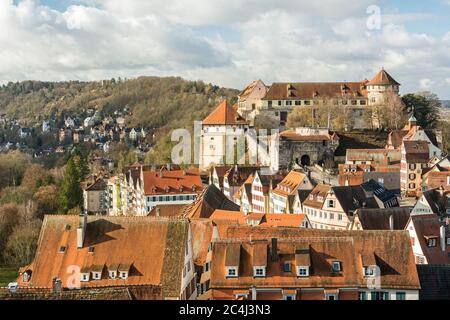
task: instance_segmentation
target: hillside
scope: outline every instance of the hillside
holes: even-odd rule
[[[223,88],[198,81],[187,81],[177,77],[141,77],[136,79],[123,81],[114,79],[100,82],[81,82],[77,81],[63,82],[51,82],[29,81],[8,84],[0,87],[0,113],[19,120],[21,126],[39,126],[44,119],[52,118],[57,119],[67,115],[81,115],[89,108],[99,110],[103,117],[127,106],[131,113],[126,120],[129,126],[134,127],[157,128],[166,127],[173,128],[192,124],[193,119],[202,119],[218,101],[226,98],[230,99],[236,96],[237,90]]]

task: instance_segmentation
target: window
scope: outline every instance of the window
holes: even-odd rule
[[[268,101],[268,107],[271,108],[272,106],[272,101]]]
[[[233,267],[228,267],[227,270],[227,277],[237,277],[237,268]]]
[[[416,178],[416,174],[412,173],[413,174],[409,174],[409,179],[411,180],[415,180]]]
[[[128,272],[120,272],[120,278],[123,279],[127,279],[128,277]]]
[[[89,281],[89,273],[83,273],[82,272],[80,281],[85,282]]]
[[[61,246],[59,249],[60,254],[61,253],[64,253],[66,251],[66,247],[65,246]]]
[[[281,106],[282,105],[282,101],[278,101],[278,106]]]
[[[287,102],[286,100],[286,106],[291,106],[292,105],[292,101],[288,100]]]
[[[299,100],[295,101],[295,105],[298,106],[302,105],[301,104],[301,101],[297,101]]]
[[[371,295],[371,300],[389,300],[389,293],[387,292],[372,292]]]
[[[265,267],[254,267],[254,277],[265,277]]]
[[[365,277],[369,277],[374,275],[374,268],[373,268],[369,266],[365,266],[364,269],[364,275]]]
[[[326,300],[335,301],[333,300],[338,300],[337,294],[335,293],[329,293],[325,294],[325,296]]]
[[[411,170],[415,170],[416,166],[415,164],[409,164],[409,169]]]
[[[332,268],[333,272],[340,272],[341,270],[341,262],[339,261],[334,261],[332,264]]]
[[[293,294],[288,294],[283,296],[283,300],[295,300],[295,295]]]
[[[397,292],[396,295],[396,300],[406,300],[406,293],[404,292]]]
[[[283,271],[286,272],[291,272],[291,264],[289,262],[285,262],[283,265]]]
[[[328,200],[328,207],[332,208],[336,207],[335,206],[334,200]]]
[[[334,214],[332,213],[330,213],[330,219],[334,220],[332,219],[334,219]]]
[[[115,271],[109,271],[109,278],[111,279],[115,279],[117,276],[117,272]]]
[[[96,280],[100,280],[101,278],[101,272],[93,272],[93,279]]]
[[[409,189],[415,189],[415,183],[410,183],[409,185]]]
[[[437,244],[436,238],[431,238],[429,239],[428,240],[428,247],[436,247],[436,242]]]
[[[338,220],[341,221],[342,221],[342,214],[338,214]]]
[[[297,276],[302,277],[308,277],[309,275],[309,267],[305,266],[301,266],[297,267]]]
[[[365,292],[359,292],[359,294],[358,299],[361,300],[367,300],[367,293]]]

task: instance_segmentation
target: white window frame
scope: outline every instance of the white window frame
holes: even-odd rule
[[[128,272],[122,271],[120,271],[119,274],[119,278],[122,279],[126,280],[128,277]]]
[[[109,278],[112,279],[116,279],[117,277],[117,271],[109,271]]]
[[[254,270],[253,274],[254,272],[254,277],[265,277],[266,275],[266,267],[264,266],[255,266],[253,272]],[[263,271],[260,274],[259,273],[258,275],[259,271]]]
[[[238,268],[236,267],[226,267],[226,277],[229,278],[234,278],[238,277]],[[234,271],[231,273],[229,272]]]
[[[333,272],[341,272],[342,270],[342,265],[340,261],[333,261],[332,264],[332,268]],[[336,264],[338,267],[339,268],[335,268]]]
[[[307,266],[297,266],[296,269],[297,277],[309,277],[309,267]],[[302,275],[303,270],[304,272]]]
[[[99,272],[92,272],[92,279],[95,280],[101,280],[101,274],[103,273]]]
[[[80,276],[80,281],[83,282],[88,282],[90,279],[90,273],[81,273]]]

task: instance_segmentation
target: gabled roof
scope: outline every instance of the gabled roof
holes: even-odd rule
[[[226,125],[245,124],[249,123],[237,112],[237,106],[231,106],[225,99],[203,120],[202,125]]]
[[[334,193],[344,211],[348,215],[352,215],[356,209],[363,208],[380,208],[375,199],[375,198],[367,196],[364,190],[361,186],[340,186],[338,187],[331,187]]]
[[[442,215],[447,211],[445,210],[450,209],[448,199],[450,196],[450,190],[446,190],[440,187],[435,189],[424,191],[423,196],[427,201],[433,213],[437,215]]]
[[[286,176],[277,186],[273,191],[274,193],[286,196],[289,195],[295,195],[297,191],[300,187],[302,183],[307,177],[304,173],[295,171],[290,171]]]
[[[292,100],[299,99],[330,98],[341,98],[344,96],[348,96],[363,99],[367,97],[367,92],[365,82],[294,82],[292,83],[273,83],[263,100],[281,100],[288,99]]]
[[[80,217],[71,215],[47,215],[44,219],[38,243],[35,257],[31,265],[32,275],[29,283],[23,283],[20,276],[18,280],[21,286],[51,288],[55,277],[59,278],[64,289],[70,281],[71,273],[66,272],[72,266],[79,266],[82,270],[91,271],[99,266],[104,270],[113,265],[128,266],[129,274],[128,279],[109,279],[106,274],[99,280],[93,280],[86,282],[81,282],[81,287],[107,287],[135,285],[161,285],[165,297],[179,297],[184,264],[185,250],[188,234],[188,221],[184,219],[174,219],[146,217],[132,217],[88,216],[84,243],[81,249],[77,249],[77,229],[80,223]],[[59,250],[63,245],[65,249],[63,253]],[[95,250],[90,253],[90,246]]]
[[[190,219],[209,218],[216,209],[220,209],[234,211],[240,211],[240,206],[239,206],[227,198],[215,185],[210,185],[204,189],[202,193],[198,196],[194,202],[186,206],[183,210],[183,216]]]
[[[428,264],[450,264],[450,246],[447,244],[445,250],[442,250],[440,243],[440,228],[442,224],[437,216],[433,215],[411,215],[410,220],[414,226],[415,231],[417,235],[417,239],[416,239],[419,243],[423,253],[427,259]],[[437,239],[435,247],[429,247],[427,241],[427,237],[436,237]],[[446,237],[450,237],[449,227],[447,224],[446,229]]]
[[[397,81],[393,79],[393,77],[382,68],[371,81],[368,82],[367,85],[401,85]]]
[[[417,265],[417,269],[420,281],[421,289],[419,292],[419,300],[450,300],[450,265],[431,265]]]
[[[387,208],[377,209],[363,208],[357,209],[356,214],[361,224],[363,230],[390,230],[390,217],[393,216],[393,224],[394,230],[404,230],[409,220],[410,215],[411,207],[395,207],[393,208]]]
[[[177,194],[189,193],[190,194],[200,192],[203,188],[203,184],[200,176],[198,173],[181,170],[176,170],[172,171],[143,171],[144,193],[146,195],[155,195],[172,193]]]
[[[367,283],[363,275],[362,256],[372,256],[381,270],[381,283],[384,288],[402,288],[419,289],[419,282],[408,231],[350,231],[291,228],[276,228],[240,226],[228,226],[219,240],[214,243],[212,257],[213,263],[211,273],[211,289],[218,288],[249,289],[252,285],[261,288],[271,288],[275,287],[290,288],[308,287],[337,288],[355,288],[366,287]],[[263,240],[266,240],[270,254],[267,261],[266,278],[253,278],[253,244]],[[227,279],[224,274],[225,254],[229,244],[239,244],[241,248],[239,278]],[[290,272],[284,272],[282,267],[285,261],[295,265],[296,261],[295,254],[300,250],[309,249],[309,260],[311,265],[310,276],[306,278],[298,278],[293,267]],[[332,261],[341,261],[342,271],[338,274],[332,271],[331,266]],[[277,238],[276,252],[272,253],[274,249],[271,239]],[[272,259],[273,254],[279,259]]]

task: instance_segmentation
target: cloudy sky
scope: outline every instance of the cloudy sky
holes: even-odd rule
[[[349,81],[371,78],[382,65],[401,83],[403,93],[429,89],[444,99],[450,99],[450,0],[413,1],[399,0],[384,1],[378,0],[208,0],[0,0],[0,83],[25,79],[48,80],[96,80],[117,77],[134,77],[142,75],[177,75],[190,79],[200,79],[220,85],[239,88],[258,78],[269,84],[274,81]]]

